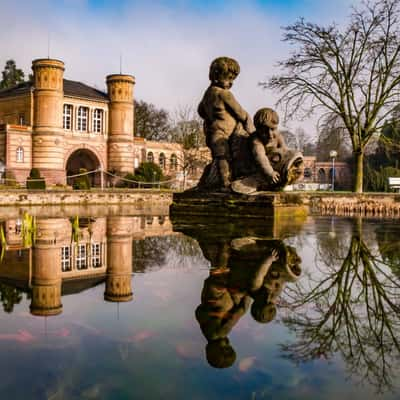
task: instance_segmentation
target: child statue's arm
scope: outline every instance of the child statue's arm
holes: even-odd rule
[[[265,152],[265,148],[263,144],[257,139],[255,139],[252,144],[252,152],[255,160],[258,166],[265,175],[271,178],[272,182],[277,183],[280,177],[279,173],[273,169],[269,160]]]

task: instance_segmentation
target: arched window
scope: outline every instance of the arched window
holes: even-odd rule
[[[16,161],[19,162],[24,162],[24,151],[23,147],[18,147],[16,151]]]
[[[311,178],[312,176],[312,172],[311,168],[305,168],[304,173],[304,177],[307,178]]]
[[[166,165],[166,160],[165,155],[164,153],[160,153],[159,158],[159,164],[161,169],[165,169]]]
[[[154,156],[152,152],[148,152],[147,155],[147,162],[153,163],[154,161]]]
[[[178,164],[178,162],[176,154],[172,154],[170,158],[170,169],[173,170],[177,170]]]

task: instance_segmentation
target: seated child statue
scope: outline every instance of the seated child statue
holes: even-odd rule
[[[279,118],[277,112],[269,108],[263,108],[258,110],[254,117],[254,123],[256,130],[247,139],[247,156],[235,157],[235,151],[233,157],[235,180],[232,184],[232,190],[239,193],[248,194],[262,190],[281,190],[285,186],[295,182],[303,173],[304,166],[302,153],[287,147],[283,137],[278,130]],[[232,140],[234,148],[240,147],[234,144],[239,136],[235,134]]]
[[[231,158],[229,139],[233,132],[238,129],[244,130],[250,133],[254,130],[253,124],[250,116],[241,106],[236,100],[230,90],[234,80],[238,75],[240,71],[239,64],[233,59],[226,57],[219,57],[212,62],[210,67],[209,76],[211,83],[207,89],[198,107],[199,116],[204,119],[204,132],[206,136],[206,144],[211,150],[213,162],[206,167],[197,189],[230,191],[231,177],[231,168],[230,164]]]

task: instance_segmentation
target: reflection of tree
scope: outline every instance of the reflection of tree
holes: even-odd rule
[[[363,240],[359,230],[352,235],[348,251],[344,258],[328,257],[323,268],[319,268],[318,276],[310,277],[308,288],[303,281],[287,289],[287,306],[295,312],[283,318],[283,322],[296,334],[297,340],[292,344],[283,345],[284,356],[296,362],[303,362],[323,357],[328,359],[338,352],[343,358],[350,372],[370,382],[380,391],[388,389],[393,385],[392,381],[396,373],[394,369],[400,352],[399,315],[400,308],[397,300],[400,294],[400,284],[396,281],[387,265],[370,251]]]
[[[3,306],[4,311],[8,313],[12,313],[14,308],[14,305],[20,303],[22,299],[22,294],[23,292],[17,288],[3,283],[0,283],[0,300]]]
[[[168,263],[170,267],[173,266],[177,268],[192,265],[204,264],[204,260],[201,251],[197,242],[188,236],[180,235],[173,235],[169,236],[151,237],[142,240],[133,240],[133,263],[135,272],[143,272],[161,268]]]
[[[392,223],[391,225],[386,224],[378,227],[375,232],[378,246],[381,255],[383,260],[388,264],[389,264],[393,272],[398,276],[400,276],[400,243],[398,239],[400,234],[400,227],[396,224]]]

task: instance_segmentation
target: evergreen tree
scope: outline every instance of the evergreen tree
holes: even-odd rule
[[[14,60],[10,59],[6,63],[4,70],[2,72],[2,79],[0,82],[0,89],[4,89],[12,87],[20,83],[24,82],[24,73],[21,69],[17,68],[16,64]]]

